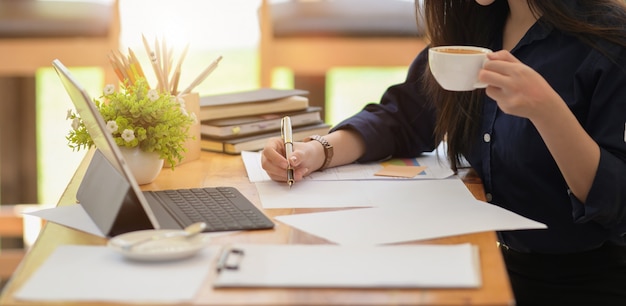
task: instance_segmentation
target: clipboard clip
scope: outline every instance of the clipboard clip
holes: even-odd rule
[[[224,248],[216,265],[216,269],[219,274],[223,269],[232,270],[238,270],[244,255],[244,251],[242,249],[234,248]]]

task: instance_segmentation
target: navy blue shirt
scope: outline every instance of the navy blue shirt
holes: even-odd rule
[[[486,96],[483,105],[480,130],[474,140],[473,151],[465,157],[482,179],[488,201],[519,214],[546,224],[548,229],[498,232],[499,240],[514,249],[522,252],[565,253],[584,251],[598,247],[607,241],[626,245],[626,49],[604,41],[597,42],[604,52],[591,47],[577,38],[537,22],[511,52],[515,57],[541,74],[567,104],[582,126],[601,148],[600,163],[590,191],[584,204],[571,195],[567,185],[554,160],[534,126],[528,119],[505,114],[498,107],[495,101]],[[412,64],[405,82],[388,88],[378,103],[368,104],[361,112],[337,125],[333,130],[350,128],[360,133],[366,143],[366,153],[358,160],[362,162],[382,159],[390,156],[411,157],[433,150],[436,146],[433,135],[435,112],[423,91],[420,77],[427,68],[427,49],[420,53]],[[502,48],[501,42],[495,42],[492,47],[496,51]]]

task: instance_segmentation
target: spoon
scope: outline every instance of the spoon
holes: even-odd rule
[[[168,232],[160,234],[156,234],[150,237],[125,244],[122,247],[123,250],[128,251],[132,250],[133,248],[151,241],[166,239],[176,237],[184,237],[188,239],[202,232],[207,226],[207,224],[203,222],[198,222],[190,225],[184,228],[183,231],[178,231]]]

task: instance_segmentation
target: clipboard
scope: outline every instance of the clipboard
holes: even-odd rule
[[[376,246],[302,245],[234,245],[223,249],[216,266],[217,274],[213,285],[217,288],[238,287],[331,288],[476,288],[481,286],[478,247],[470,244],[459,244],[455,245],[410,245]]]

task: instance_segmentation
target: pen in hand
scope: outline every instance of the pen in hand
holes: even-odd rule
[[[293,151],[292,128],[291,121],[289,116],[284,116],[281,121],[281,136],[283,140],[285,148],[285,155],[288,163],[287,174],[287,182],[290,188],[294,182],[294,172],[293,168],[290,163],[291,155]]]

